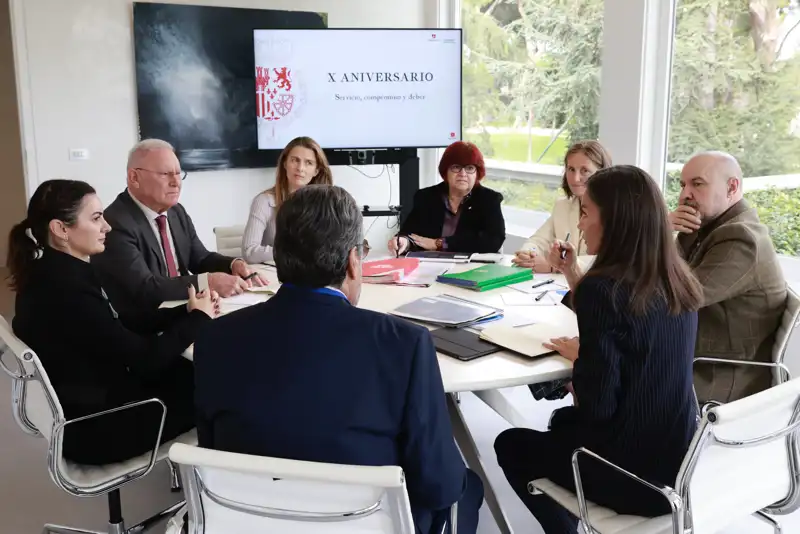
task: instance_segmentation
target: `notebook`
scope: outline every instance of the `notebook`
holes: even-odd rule
[[[435,251],[418,251],[406,253],[406,258],[415,258],[425,262],[461,263],[468,263],[470,260],[470,254],[453,252]]]
[[[362,267],[362,275],[364,283],[387,284],[396,283],[402,280],[415,271],[419,265],[419,260],[415,258],[409,258],[394,258],[377,260],[364,263]]]
[[[480,339],[479,335],[464,329],[444,328],[439,328],[431,332],[437,351],[441,353],[463,361],[468,361],[500,351],[502,348],[496,345]]]
[[[481,331],[480,337],[484,340],[531,358],[552,354],[551,350],[544,347],[543,343],[547,342],[556,337],[574,337],[578,335],[577,327],[555,326],[551,324],[537,323],[529,326],[516,328],[500,324],[490,325]]]
[[[478,267],[465,272],[445,274],[437,278],[437,282],[454,285],[468,289],[483,291],[497,288],[533,279],[532,269],[492,264]]]

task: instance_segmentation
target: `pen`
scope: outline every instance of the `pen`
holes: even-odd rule
[[[396,257],[399,258],[400,250],[400,238],[399,233],[396,237],[396,242],[397,246],[396,253]]]
[[[245,277],[243,277],[243,280],[247,281],[257,276],[259,272],[255,271]]]
[[[566,255],[567,251],[565,247],[562,247],[561,250],[561,258],[562,260],[566,258]],[[568,242],[570,238],[570,233],[569,231],[566,235],[565,242]]]
[[[553,283],[554,283],[554,279],[549,279],[547,280],[538,282],[532,285],[533,289],[546,285]]]
[[[538,302],[547,294],[548,290],[545,290],[535,297],[534,301]]]

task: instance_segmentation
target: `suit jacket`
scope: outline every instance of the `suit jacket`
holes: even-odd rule
[[[469,197],[465,199],[460,208],[461,213],[455,234],[445,239],[448,251],[470,253],[494,253],[499,251],[505,239],[505,225],[501,208],[502,194],[477,184],[472,190]],[[422,189],[415,194],[413,210],[401,226],[400,235],[416,234],[433,239],[441,237],[446,210],[445,201],[448,189],[446,181],[437,185]]]
[[[743,199],[699,231],[689,234],[680,234],[677,239],[678,248],[704,288],[704,304],[699,313],[699,324],[695,356],[751,361],[770,362],[775,335],[786,306],[787,292],[785,280],[767,227],[760,223],[756,210]],[[769,369],[749,367],[698,363],[695,368],[695,385],[699,399],[703,402],[713,400],[729,402],[771,387],[771,374]]]
[[[574,488],[570,457],[575,448],[585,447],[648,480],[673,485],[696,428],[696,409],[692,385],[692,365],[698,313],[690,311],[671,316],[665,301],[655,301],[643,315],[633,315],[628,309],[631,292],[624,284],[616,287],[613,279],[588,274],[577,287],[572,304],[577,316],[580,340],[579,357],[574,363],[572,380],[577,406],[559,410],[551,423],[550,437],[555,458],[548,458],[551,471],[547,476],[567,488]],[[582,460],[580,466],[587,498],[604,505],[630,510],[629,506],[659,514],[665,501],[655,493],[642,492],[641,488],[594,462]]]
[[[137,307],[156,308],[164,301],[185,299],[187,295],[187,286],[191,283],[197,286],[197,274],[209,272],[230,272],[231,264],[234,259],[207,250],[198,237],[191,219],[181,204],[177,204],[167,211],[167,218],[174,242],[181,276],[174,278],[169,278],[161,244],[145,215],[126,190],[105,210],[104,215],[113,230],[107,235],[105,252],[96,256],[92,260],[112,301],[124,310]]]
[[[580,200],[574,196],[570,198],[563,198],[556,200],[551,215],[545,222],[522,246],[519,250],[524,252],[535,251],[541,255],[547,256],[552,245],[557,240],[564,240],[569,233],[569,241],[576,249],[579,265],[584,271],[588,271],[594,259],[594,255],[588,255],[586,245],[582,234],[577,227],[580,217]]]
[[[214,321],[196,341],[194,351],[198,439],[200,446],[226,451],[310,461],[365,465],[399,465],[404,469],[412,511],[428,510],[443,510],[459,499],[466,481],[466,468],[453,440],[435,348],[428,330],[394,317],[354,307],[343,297],[285,285],[269,301],[229,314]],[[429,532],[429,525],[416,524],[420,532]]]
[[[192,342],[198,331],[212,320],[200,310],[187,313],[185,306],[132,315],[118,315],[107,299],[91,264],[45,246],[43,257],[34,262],[30,281],[17,296],[13,329],[16,335],[37,353],[59,398],[68,419],[102,411],[133,401],[151,397],[146,382],[160,377],[171,368],[186,362],[181,355]]]

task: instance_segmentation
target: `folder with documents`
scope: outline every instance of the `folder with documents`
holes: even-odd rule
[[[502,316],[504,310],[448,295],[437,295],[439,296],[424,297],[400,306],[389,313],[404,318],[440,326],[460,328]]]
[[[532,269],[498,265],[494,264],[485,265],[466,271],[458,273],[451,273],[445,274],[437,278],[437,282],[454,285],[468,289],[483,291],[497,288],[533,279]]]
[[[517,328],[499,324],[488,326],[481,331],[480,338],[531,358],[554,353],[542,345],[556,337],[574,337],[578,335],[577,327],[557,327],[551,324],[538,323],[528,326]]]

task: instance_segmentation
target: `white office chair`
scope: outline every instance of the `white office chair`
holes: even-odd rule
[[[245,227],[243,224],[238,226],[216,227],[213,229],[216,239],[217,252],[224,255],[236,258],[242,256],[242,244]]]
[[[577,496],[547,479],[531,481],[527,487],[532,494],[544,493],[581,519],[584,530],[590,534],[696,534],[716,532],[753,514],[772,525],[776,534],[781,532],[779,524],[765,513],[788,514],[797,509],[800,490],[798,463],[798,431],[800,427],[800,378],[737,401],[712,407],[705,413],[684,460],[673,488],[651,484],[583,448],[576,450],[571,458]],[[642,485],[642,490],[659,492],[671,506],[672,514],[651,518],[619,514],[586,500],[582,490],[578,459],[582,455],[606,464]]]
[[[396,466],[380,466],[376,467],[330,464],[238,454],[176,444],[170,449],[169,456],[173,462],[179,464],[187,498],[189,534],[246,534],[262,532],[301,534],[306,533],[377,533],[414,534],[414,527],[403,470]],[[451,521],[455,521],[456,509],[455,505],[451,511]]]
[[[176,442],[196,443],[196,435],[193,431],[161,446],[161,435],[167,408],[159,399],[153,398],[72,420],[66,420],[57,396],[39,359],[33,351],[14,335],[6,320],[0,316],[0,367],[13,379],[12,396],[12,407],[15,420],[25,433],[43,437],[49,442],[47,462],[51,479],[59,488],[76,497],[94,497],[107,495],[109,511],[108,534],[122,534],[132,532],[141,532],[151,525],[172,514],[184,504],[180,502],[131,528],[125,529],[121,508],[120,488],[147,475],[158,461],[166,459],[169,446]],[[153,451],[121,463],[99,466],[82,465],[67,461],[62,456],[63,432],[68,425],[149,403],[161,405],[162,415]],[[81,534],[100,534],[88,530],[48,524],[44,528],[44,533]],[[5,356],[14,356],[13,370]],[[109,439],[125,439],[125,436],[109,436]]]

